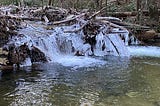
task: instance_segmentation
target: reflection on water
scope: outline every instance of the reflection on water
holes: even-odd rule
[[[84,105],[91,106],[151,106],[160,106],[160,62],[159,58],[140,57],[129,59],[117,57],[105,57],[106,64],[100,67],[93,67],[73,69],[72,67],[65,67],[55,63],[51,64],[36,64],[31,67],[22,69],[18,71],[15,71],[11,73],[2,73],[0,81],[0,106],[10,105],[14,106],[16,105],[23,106],[27,105],[40,106],[38,105],[47,106],[86,106]]]

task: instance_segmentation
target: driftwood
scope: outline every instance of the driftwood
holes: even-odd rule
[[[56,25],[65,23],[78,19],[76,18],[80,18],[84,16],[85,16],[86,13],[82,13],[82,14],[69,18],[61,21],[56,21],[50,24],[52,25]]]
[[[106,36],[112,44],[114,47],[118,55],[120,56],[120,54],[116,46],[108,36]]]
[[[146,31],[150,29],[151,28],[147,26],[137,25],[139,24],[134,24],[130,23],[122,22],[123,21],[118,18],[112,17],[96,17],[96,20],[101,21],[102,21],[109,24],[114,27],[119,27],[120,28],[125,27],[127,29],[138,30],[142,30]],[[118,25],[120,26],[117,26]]]
[[[11,19],[22,20],[35,21],[41,21],[42,19],[41,18],[29,17],[22,17],[18,16],[6,15],[0,15],[0,18]]]
[[[79,28],[71,31],[65,31],[66,33],[70,33],[77,32],[81,30],[94,18],[99,14],[105,9],[107,8],[105,7],[100,10],[96,12],[88,18],[86,22]]]
[[[96,16],[95,19],[97,20],[101,20],[112,21],[116,21],[121,22],[123,21],[118,18],[114,17],[102,17]]]
[[[89,22],[88,20],[85,24],[84,24],[79,28],[72,30],[64,31],[67,33],[74,33],[79,31],[83,29]]]
[[[89,21],[90,20],[99,14],[108,7],[105,7],[96,12],[92,15],[89,17]]]
[[[55,25],[61,24],[72,21],[78,18],[80,18],[86,15],[86,13],[82,13],[82,14],[75,16],[65,20],[60,21],[56,21],[51,24]],[[105,9],[107,7],[105,7],[100,10],[96,12],[88,18],[87,19],[87,20],[91,20],[93,18]],[[89,21],[88,21],[83,25],[82,26],[82,27],[78,29],[77,29],[74,31],[73,32],[76,32],[82,29]],[[67,32],[71,32],[73,31],[65,31]]]
[[[133,29],[137,30],[135,29],[140,30],[149,30],[151,28],[147,26],[144,26],[136,24],[129,23],[116,21],[110,21],[113,23],[117,25],[122,26],[128,29]]]
[[[120,28],[122,30],[128,30],[122,26],[117,25],[108,21],[103,20],[100,22],[102,22],[109,25],[110,26],[116,28]]]

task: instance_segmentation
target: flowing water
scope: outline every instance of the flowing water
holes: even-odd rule
[[[0,86],[0,105],[3,106],[11,105],[12,106],[61,106],[98,106],[159,106],[160,104],[160,59],[153,57],[134,57],[130,59],[126,58],[115,57],[109,56],[102,59],[107,62],[101,66],[75,68],[71,67],[63,66],[59,64],[55,63],[47,63],[35,64],[31,67],[25,67],[11,73],[1,73]]]
[[[47,31],[42,28],[34,28],[30,26],[26,28],[18,30],[21,35],[12,38],[9,44],[13,44],[18,47],[24,44],[26,44],[30,50],[34,46],[44,53],[47,59],[48,63],[32,63],[30,57],[26,58],[26,59],[19,70],[14,70],[8,73],[7,71],[1,72],[0,81],[0,106],[71,106],[160,106],[160,56],[159,47],[154,47],[150,46],[146,47],[142,46],[137,46],[127,47],[129,38],[128,31],[120,36],[117,34],[111,34],[105,35],[103,32],[105,28],[102,27],[102,31],[96,36],[96,43],[92,49],[90,44],[84,42],[82,38],[84,34],[83,32],[75,33],[65,33],[64,29],[65,30],[70,30],[74,28],[79,28],[78,24],[68,27],[59,27],[52,30]],[[85,56],[74,56],[75,51],[79,51]],[[121,38],[121,37],[124,37],[124,43]]]

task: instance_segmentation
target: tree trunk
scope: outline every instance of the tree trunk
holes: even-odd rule
[[[21,7],[22,7],[26,6],[24,4],[24,0],[22,0],[20,1]]]
[[[157,22],[159,21],[158,6],[159,0],[149,0],[148,3],[149,11],[149,15],[151,20]]]
[[[142,14],[142,0],[137,0],[137,13],[138,11],[137,16],[137,20],[139,24],[141,24]]]
[[[106,9],[106,17],[108,14],[108,5],[107,7],[108,1],[107,0],[105,1]]]
[[[98,10],[99,8],[99,0],[94,0],[96,9]]]
[[[60,0],[61,4],[60,2],[61,8],[63,8],[64,4],[64,0]]]
[[[100,0],[100,9],[102,9],[103,4],[103,0]]]
[[[48,5],[51,6],[52,4],[52,0],[48,0]],[[42,0],[42,1],[43,1],[44,0]]]

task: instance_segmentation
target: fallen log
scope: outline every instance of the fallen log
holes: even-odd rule
[[[52,23],[49,24],[53,25],[56,25],[66,23],[77,19],[78,18],[84,17],[83,16],[87,13],[83,13],[81,14],[70,18],[60,21],[56,21]]]
[[[105,7],[96,12],[92,15],[90,16],[88,20],[90,20],[99,14],[108,7]]]
[[[136,16],[138,13],[138,11],[134,11],[132,12],[110,12],[106,13],[110,16],[117,17],[123,17]],[[149,16],[149,11],[147,10],[143,10],[142,13],[142,15],[147,16]],[[158,10],[159,14],[160,17],[160,10]],[[103,14],[102,13],[102,15],[103,15]]]
[[[81,30],[94,18],[99,14],[105,9],[107,8],[105,7],[96,12],[88,18],[86,22],[79,28],[74,30],[69,31],[65,31],[66,33],[70,33],[77,32]]]
[[[11,19],[22,20],[35,21],[41,21],[42,19],[41,18],[29,17],[22,17],[18,16],[4,15],[0,15],[0,18]]]
[[[67,33],[74,33],[79,31],[83,29],[89,22],[88,20],[85,24],[84,24],[79,28],[72,30],[67,30],[63,32]]]
[[[100,21],[111,26],[112,27],[116,28],[120,28],[122,30],[127,30],[125,27],[117,25],[108,21],[104,20]]]
[[[102,20],[111,21],[115,21],[122,22],[122,20],[118,18],[114,17],[100,17],[98,16],[94,18],[97,20]]]
[[[150,29],[151,28],[147,26],[137,25],[139,24],[134,24],[130,23],[122,22],[123,21],[118,18],[112,17],[96,17],[95,19],[99,21],[103,21],[102,22],[104,21],[106,23],[105,21],[107,21],[107,23],[108,23],[114,26],[114,27],[118,27],[122,26],[128,29],[139,30],[145,30],[146,31]],[[118,25],[120,26],[117,26]]]
[[[128,29],[141,30],[149,30],[150,28],[151,27],[145,26],[144,26],[136,24],[128,23],[124,22],[112,21],[111,22],[117,25],[123,26],[124,27]]]
[[[118,55],[120,56],[120,54],[116,46],[111,39],[107,36],[106,36],[110,42],[111,42],[115,49]]]

